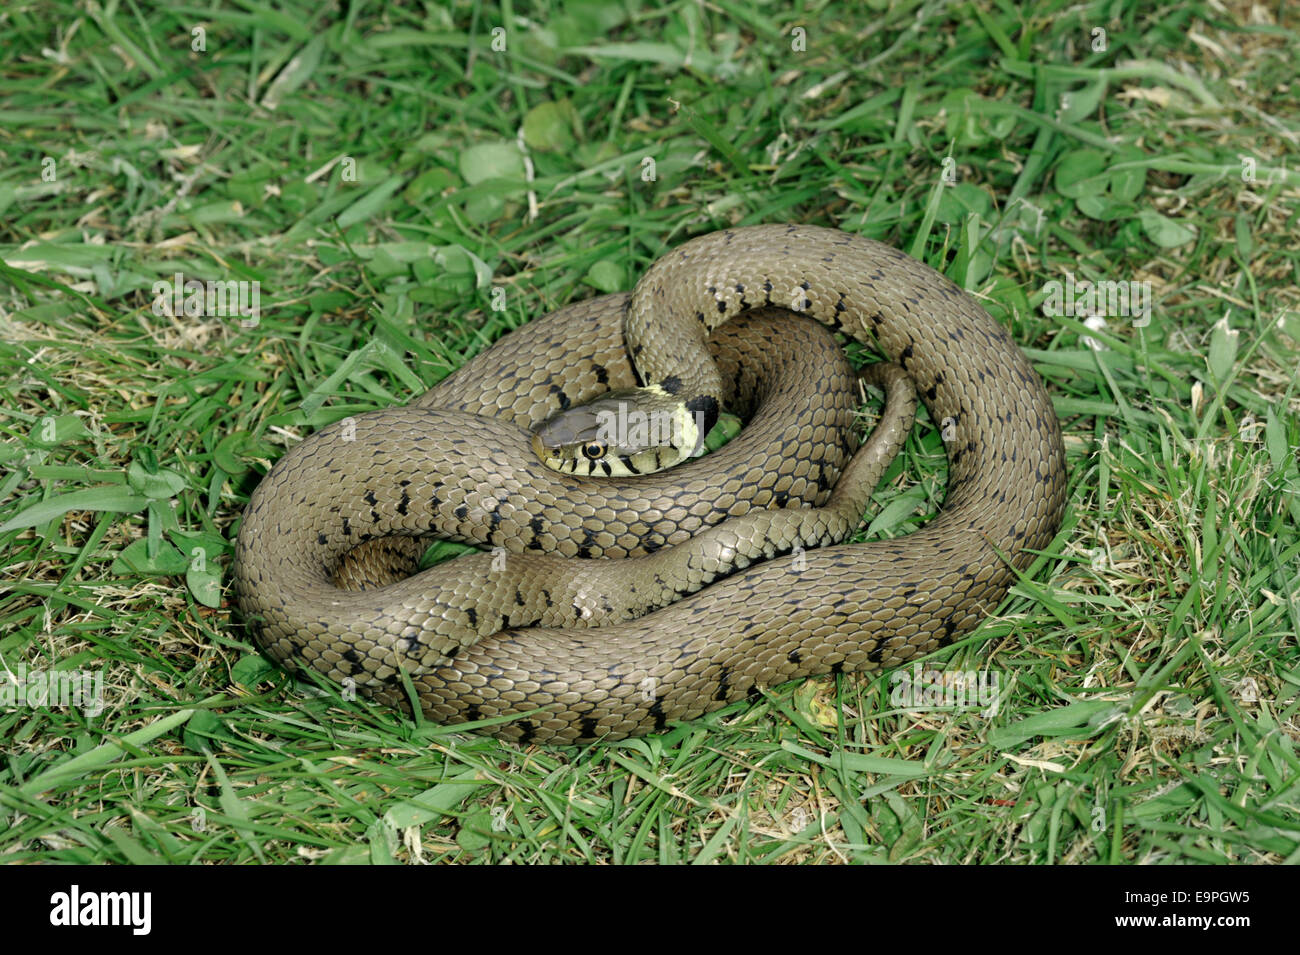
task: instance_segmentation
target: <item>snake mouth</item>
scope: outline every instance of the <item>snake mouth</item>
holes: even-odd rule
[[[539,460],[547,467],[557,471],[566,472],[571,470],[570,463],[555,455],[554,450],[547,446],[540,435],[535,433],[532,438],[531,443],[532,450]]]

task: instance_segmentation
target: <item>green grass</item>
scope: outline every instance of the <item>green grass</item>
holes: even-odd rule
[[[0,10],[0,394],[0,661],[11,671],[86,671],[102,676],[104,709],[0,705],[0,860],[60,862],[1178,862],[1300,861],[1300,652],[1300,470],[1297,465],[1300,230],[1296,17],[1281,4],[1044,3],[896,4],[603,3],[400,5],[260,4],[18,3]],[[629,288],[650,261],[690,236],[724,226],[777,220],[835,225],[896,244],[976,292],[1026,349],[1046,381],[1065,429],[1072,488],[1065,529],[992,620],[926,666],[999,675],[999,710],[896,707],[889,674],[808,680],[653,738],[570,749],[515,746],[426,724],[289,679],[232,626],[222,590],[242,504],[283,448],[328,421],[405,401],[527,319],[599,291]],[[878,497],[891,535],[917,528],[942,498],[942,442],[926,420]],[[1102,331],[1044,309],[1047,283],[1067,278],[1151,282],[1150,324],[1110,317]],[[262,283],[261,322],[154,313],[152,285],[174,275]]]

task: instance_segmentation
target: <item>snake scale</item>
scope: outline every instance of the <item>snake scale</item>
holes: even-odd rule
[[[1060,426],[1042,382],[1009,336],[972,298],[942,275],[891,247],[848,233],[800,224],[729,229],[692,239],[654,262],[632,293],[577,303],[526,324],[412,403],[331,424],[286,453],[253,493],[239,530],[234,571],[236,604],[268,653],[291,669],[309,665],[394,706],[409,707],[408,681],[427,717],[445,723],[488,721],[495,735],[524,742],[578,742],[654,732],[798,677],[894,667],[968,633],[998,604],[1016,577],[1053,538],[1063,518],[1066,476]],[[905,371],[943,437],[949,460],[948,488],[940,512],[918,532],[892,540],[801,549],[826,539],[824,526],[797,525],[850,496],[834,485],[841,471],[887,452],[843,437],[852,401],[814,409],[798,394],[835,392],[852,371],[831,356],[815,378],[782,365],[785,355],[821,350],[829,337],[806,319],[879,349]],[[652,474],[610,479],[558,473],[539,463],[527,430],[555,412],[640,383],[681,396],[710,421],[721,400],[755,414],[740,436],[713,454]],[[423,535],[430,535],[492,547],[409,577]],[[586,568],[603,573],[643,606],[628,610],[586,583]],[[708,543],[664,571],[649,565],[701,531]],[[735,559],[758,520],[759,555]],[[711,586],[652,612],[629,618],[711,580]]]

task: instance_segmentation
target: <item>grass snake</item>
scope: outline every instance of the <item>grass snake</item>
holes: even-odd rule
[[[726,229],[688,241],[653,264],[632,293],[579,302],[524,325],[410,404],[337,421],[286,452],[254,491],[238,533],[233,581],[237,606],[267,652],[291,670],[308,665],[385,703],[409,709],[408,683],[426,716],[444,723],[489,721],[496,736],[527,742],[580,742],[653,732],[801,676],[893,667],[949,643],[977,626],[1060,527],[1065,499],[1065,463],[1059,424],[1041,380],[1003,328],[953,282],[896,249],[849,233],[801,224]],[[723,405],[751,418],[739,437],[714,453],[658,473],[611,477],[560,473],[537,459],[537,436],[549,420],[612,391],[637,388],[691,410],[706,430]],[[943,437],[949,460],[948,488],[939,514],[917,532],[894,540],[820,546],[850,532],[910,416],[911,384]],[[892,428],[853,455],[851,371],[827,333],[808,319],[880,350],[906,374],[870,373],[888,391]],[[424,538],[430,535],[491,548],[412,575]]]

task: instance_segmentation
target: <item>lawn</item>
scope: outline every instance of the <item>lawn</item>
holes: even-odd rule
[[[1270,863],[1300,861],[1300,389],[1300,107],[1296,10],[1283,3],[937,3],[560,2],[536,4],[167,4],[16,0],[0,10],[0,466],[0,862],[759,862]],[[889,672],[831,676],[780,687],[655,737],[572,748],[517,745],[408,717],[274,667],[230,616],[231,546],[247,496],[283,451],[325,423],[409,400],[513,328],[568,302],[631,287],[650,262],[692,236],[728,226],[787,221],[833,226],[897,245],[973,292],[1023,347],[1046,382],[1065,433],[1071,493],[1063,531],[985,625],[914,669],[924,693]],[[937,425],[924,415],[880,489],[860,539],[915,531],[942,503],[946,464]],[[181,295],[175,276],[256,292],[256,310]],[[993,705],[965,705],[940,691],[975,675],[997,689]]]

